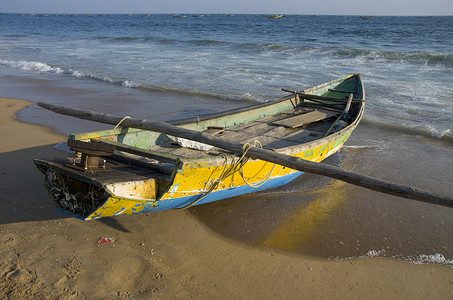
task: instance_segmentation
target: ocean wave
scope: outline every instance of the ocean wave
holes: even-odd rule
[[[109,83],[126,88],[138,88],[151,91],[168,92],[191,96],[210,97],[221,98],[227,100],[233,100],[237,101],[241,100],[246,101],[258,101],[258,99],[249,94],[239,95],[227,95],[209,92],[179,88],[147,84],[128,79],[124,80],[115,80],[108,76],[103,76],[90,72],[87,73],[79,70],[69,69],[66,70],[60,67],[52,66],[42,62],[26,61],[16,61],[0,59],[0,65],[4,65],[8,67],[22,69],[28,71],[49,72],[81,79],[89,79]]]
[[[124,87],[131,88],[137,88],[141,86],[139,83],[133,81],[125,80],[127,81],[124,81],[120,84]]]
[[[241,43],[230,41],[226,41],[215,39],[196,39],[174,38],[149,36],[123,37],[101,36],[94,38],[107,43],[117,43],[122,44],[143,42],[144,43],[154,43],[166,45],[175,44],[198,46],[202,47],[205,46],[216,46],[229,47],[236,51],[253,51],[253,52],[287,50],[299,50],[306,51],[312,49],[312,47],[296,47],[288,45],[276,43],[253,43],[251,42]]]
[[[404,51],[400,52],[396,51],[391,51],[371,50],[351,48],[332,48],[330,51],[335,55],[346,58],[357,58],[369,61],[384,62],[397,62],[414,64],[419,65],[432,65],[448,67],[448,68],[453,67],[453,53],[430,51],[422,51],[408,52]]]
[[[448,68],[453,67],[453,54],[450,52],[428,50],[430,51],[391,51],[338,46],[332,46],[321,41],[310,37],[298,41],[294,44],[288,43],[271,43],[253,42],[249,41],[245,42],[231,41],[222,40],[222,38],[188,39],[183,37],[177,38],[150,36],[122,37],[100,36],[95,38],[108,43],[146,43],[150,42],[165,45],[177,44],[184,45],[189,45],[193,47],[219,46],[225,49],[225,47],[234,51],[258,53],[269,52],[287,54],[301,54],[305,53],[319,55],[328,55],[344,59],[358,59],[366,61],[389,63],[387,62],[406,63],[420,65],[426,65],[443,66]]]
[[[362,124],[368,124],[385,129],[390,131],[397,132],[410,135],[417,135],[432,139],[439,140],[446,143],[453,145],[453,132],[449,129],[442,129],[436,128],[429,126],[412,126],[408,125],[375,118],[367,116],[362,119]]]
[[[12,68],[16,68],[30,71],[47,72],[55,73],[59,74],[64,73],[63,69],[59,67],[51,66],[45,63],[33,61],[16,61],[0,59],[0,63],[1,65],[5,65]]]
[[[143,44],[151,43],[155,43],[164,45],[175,44],[179,42],[181,42],[180,41],[176,39],[156,37],[149,36],[135,37],[130,37],[124,36],[124,37],[102,36],[98,36],[100,37],[95,37],[92,39],[108,44],[130,44],[145,43]]]
[[[192,44],[199,46],[209,46],[214,45],[212,46],[223,45],[227,45],[232,43],[222,41],[207,39],[192,39],[194,40],[190,40],[184,41],[184,42]]]
[[[253,43],[249,42],[243,43],[234,42],[211,39],[188,39],[180,38],[182,39],[147,36],[137,37],[121,37],[101,36],[96,38],[97,39],[109,43],[122,43],[120,44],[130,43],[145,42],[143,43],[151,42],[165,45],[174,44],[178,44],[196,46],[223,46],[230,47],[235,50],[239,51],[243,50],[248,51],[267,51],[290,50],[300,50],[304,51],[312,49],[312,47],[296,47],[288,45],[275,43]]]
[[[390,51],[366,49],[347,47],[336,47],[321,45],[323,44],[309,45],[315,40],[309,39],[303,42],[307,44],[295,46],[286,44],[270,43],[251,43],[235,44],[231,46],[238,50],[242,50],[260,53],[269,51],[274,52],[281,52],[285,54],[305,54],[325,56],[331,56],[343,59],[356,59],[366,61],[388,63],[407,63],[413,65],[418,65],[439,66],[449,68],[453,68],[453,53],[449,52],[433,51]]]
[[[275,52],[280,52],[285,53],[290,52],[295,54],[299,52],[300,53],[313,51],[314,47],[310,46],[295,46],[277,43],[261,43],[247,42],[245,43],[231,43],[231,46],[235,51],[252,53]]]
[[[440,66],[448,68],[453,67],[453,55],[451,52],[429,51],[390,51],[365,49],[346,47],[336,47],[320,45],[302,45],[296,46],[274,43],[269,44],[259,43],[244,43],[235,45],[234,46],[235,49],[257,52],[264,52],[269,51],[296,54],[303,54],[305,53],[326,56],[332,56],[344,59],[357,59],[367,61],[389,63],[408,63],[414,65],[419,65]],[[311,44],[309,40],[307,44]]]
[[[162,85],[160,86],[156,85],[152,85],[140,84],[134,88],[148,89],[146,90],[157,92],[165,92],[188,96],[217,98],[225,100],[238,101],[260,102],[259,100],[249,94],[239,95],[227,95],[216,93],[200,91],[195,89],[192,90],[174,87],[170,87]]]
[[[95,39],[108,43],[117,43],[121,44],[134,43],[146,43],[150,42],[155,43],[166,45],[175,44],[189,44],[195,46],[218,46],[232,44],[228,42],[210,39],[177,39],[158,37],[149,36],[135,37],[117,37],[105,36],[95,37]]]
[[[140,84],[133,81],[128,80],[120,81],[114,81],[111,77],[107,76],[100,76],[95,74],[91,72],[87,73],[83,72],[84,71],[70,69],[66,70],[60,67],[56,66],[51,66],[47,64],[42,62],[30,61],[17,61],[0,59],[0,64],[8,67],[21,69],[28,71],[47,72],[64,75],[84,79],[91,79],[123,86],[123,87],[134,88],[140,87]]]

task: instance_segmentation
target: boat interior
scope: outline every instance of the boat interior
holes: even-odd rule
[[[346,101],[320,105],[319,102],[305,100],[295,104],[291,109],[259,119],[239,124],[225,128],[221,127],[208,127],[203,133],[215,135],[225,140],[243,144],[257,142],[265,149],[279,149],[304,144],[324,137],[348,125],[344,120],[341,128],[334,128],[344,117],[344,109]],[[201,148],[181,146],[177,141],[170,139],[164,139],[157,143],[146,148],[140,148],[109,140],[92,138],[90,143],[71,140],[67,141],[72,150],[79,154],[78,166],[95,171],[115,170],[119,171],[132,168],[140,168],[140,174],[147,173],[151,169],[162,174],[170,175],[179,159],[195,159],[209,156],[216,157],[228,151],[215,147],[203,148],[205,145],[201,144]],[[352,104],[348,114],[352,116],[357,113],[359,105]],[[102,157],[99,163],[98,157]]]
[[[228,127],[223,127],[209,126],[203,133],[214,135],[228,141],[244,144],[252,144],[258,141],[260,146],[265,149],[272,149],[276,150],[288,147],[304,144],[327,136],[347,126],[357,113],[360,106],[358,103],[362,99],[353,99],[351,106],[346,114],[349,120],[345,120],[345,107],[348,99],[344,98],[345,101],[326,103],[321,103],[315,99],[311,100],[298,97],[293,100],[299,103],[294,103],[292,108],[269,116]],[[141,150],[145,151],[148,150],[156,155],[155,159],[158,161],[167,158],[160,155],[166,155],[174,158],[189,159],[194,159],[211,155],[215,156],[227,151],[216,147],[199,149],[192,147],[188,147],[176,141],[167,139]],[[118,143],[114,143],[103,140],[98,140],[98,142],[114,145],[121,147]],[[123,149],[131,155],[130,149]],[[136,149],[139,153],[141,148]],[[149,157],[153,158],[151,154]]]

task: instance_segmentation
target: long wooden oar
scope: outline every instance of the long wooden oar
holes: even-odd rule
[[[297,170],[329,177],[336,179],[369,189],[384,193],[428,203],[450,207],[453,207],[453,198],[436,194],[413,187],[399,184],[359,174],[326,164],[313,162],[267,150],[255,147],[253,147],[246,153],[249,157],[271,162]],[[121,126],[149,130],[187,139],[211,145],[237,153],[242,153],[243,144],[227,141],[221,138],[196,131],[178,127],[164,122],[151,121],[143,119],[135,119],[129,118],[123,120],[123,117],[102,113],[63,106],[38,102],[39,106],[54,112],[79,118],[108,124],[115,125],[122,121]]]

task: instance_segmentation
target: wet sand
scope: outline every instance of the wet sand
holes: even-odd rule
[[[371,252],[376,255],[417,262],[431,262],[447,264],[453,267],[453,221],[451,208],[424,203],[380,193],[328,178],[306,173],[284,186],[274,189],[242,196],[191,208],[191,212],[205,225],[215,232],[225,237],[252,245],[260,245],[284,250],[300,254],[325,258],[342,259],[364,256]],[[324,161],[347,170],[421,188],[447,196],[453,194],[453,187],[451,186],[453,162],[453,149],[450,144],[442,144],[437,140],[419,136],[388,132],[364,124],[359,125],[342,150]]]
[[[225,238],[204,225],[189,211],[167,211],[134,216],[123,216],[86,222],[66,216],[56,211],[45,192],[42,176],[33,165],[33,159],[66,155],[53,149],[54,144],[65,141],[66,137],[53,133],[50,128],[20,122],[13,118],[19,111],[33,103],[21,100],[0,98],[0,243],[0,298],[21,299],[41,298],[46,299],[97,299],[101,298],[166,299],[298,299],[303,298],[328,299],[447,299],[453,297],[453,271],[451,267],[439,265],[420,265],[384,258],[366,258],[338,261],[305,256],[265,247],[252,246]],[[100,237],[111,237],[116,240],[101,247],[96,244]]]

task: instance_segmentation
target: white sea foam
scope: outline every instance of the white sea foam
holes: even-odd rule
[[[415,264],[439,264],[448,266],[453,267],[453,259],[447,259],[443,254],[439,253],[428,255],[423,254],[405,257],[399,256],[392,256],[392,258],[405,260]],[[379,250],[370,250],[364,255],[356,257],[338,258],[333,258],[336,260],[346,260],[359,258],[382,257],[389,257],[385,255],[385,249]]]
[[[443,254],[439,253],[434,253],[436,254],[428,255],[423,254],[416,256],[407,258],[407,261],[408,260],[415,264],[437,264],[448,265],[452,267],[453,267],[453,259],[449,259],[445,258]]]
[[[241,100],[246,101],[259,101],[259,99],[256,99],[258,98],[254,96],[249,93],[246,93],[242,95]]]
[[[77,70],[74,70],[70,69],[71,75],[75,77],[80,78],[86,77],[86,75],[84,73]]]
[[[332,259],[341,261],[344,260],[350,260],[352,259],[363,258],[378,257],[385,256],[385,250],[383,249],[379,250],[368,250],[366,254],[359,256],[343,257],[345,258],[335,257],[330,258]],[[343,245],[345,244],[343,242],[339,242]]]
[[[69,75],[78,78],[91,78],[102,81],[110,83],[114,83],[113,79],[107,76],[102,77],[98,76],[91,72],[87,74],[79,70],[77,70],[69,69]]]
[[[365,257],[377,257],[382,255],[386,252],[383,249],[381,250],[370,250],[366,253]]]
[[[22,69],[24,70],[28,70],[42,72],[50,72],[59,74],[64,73],[63,69],[59,67],[54,67],[49,65],[45,63],[33,61],[18,61],[6,60],[0,59],[0,64],[5,65],[9,67]]]
[[[122,81],[122,86],[124,87],[131,88],[135,88],[139,87],[139,84],[133,81],[129,81],[127,80],[123,82]]]

